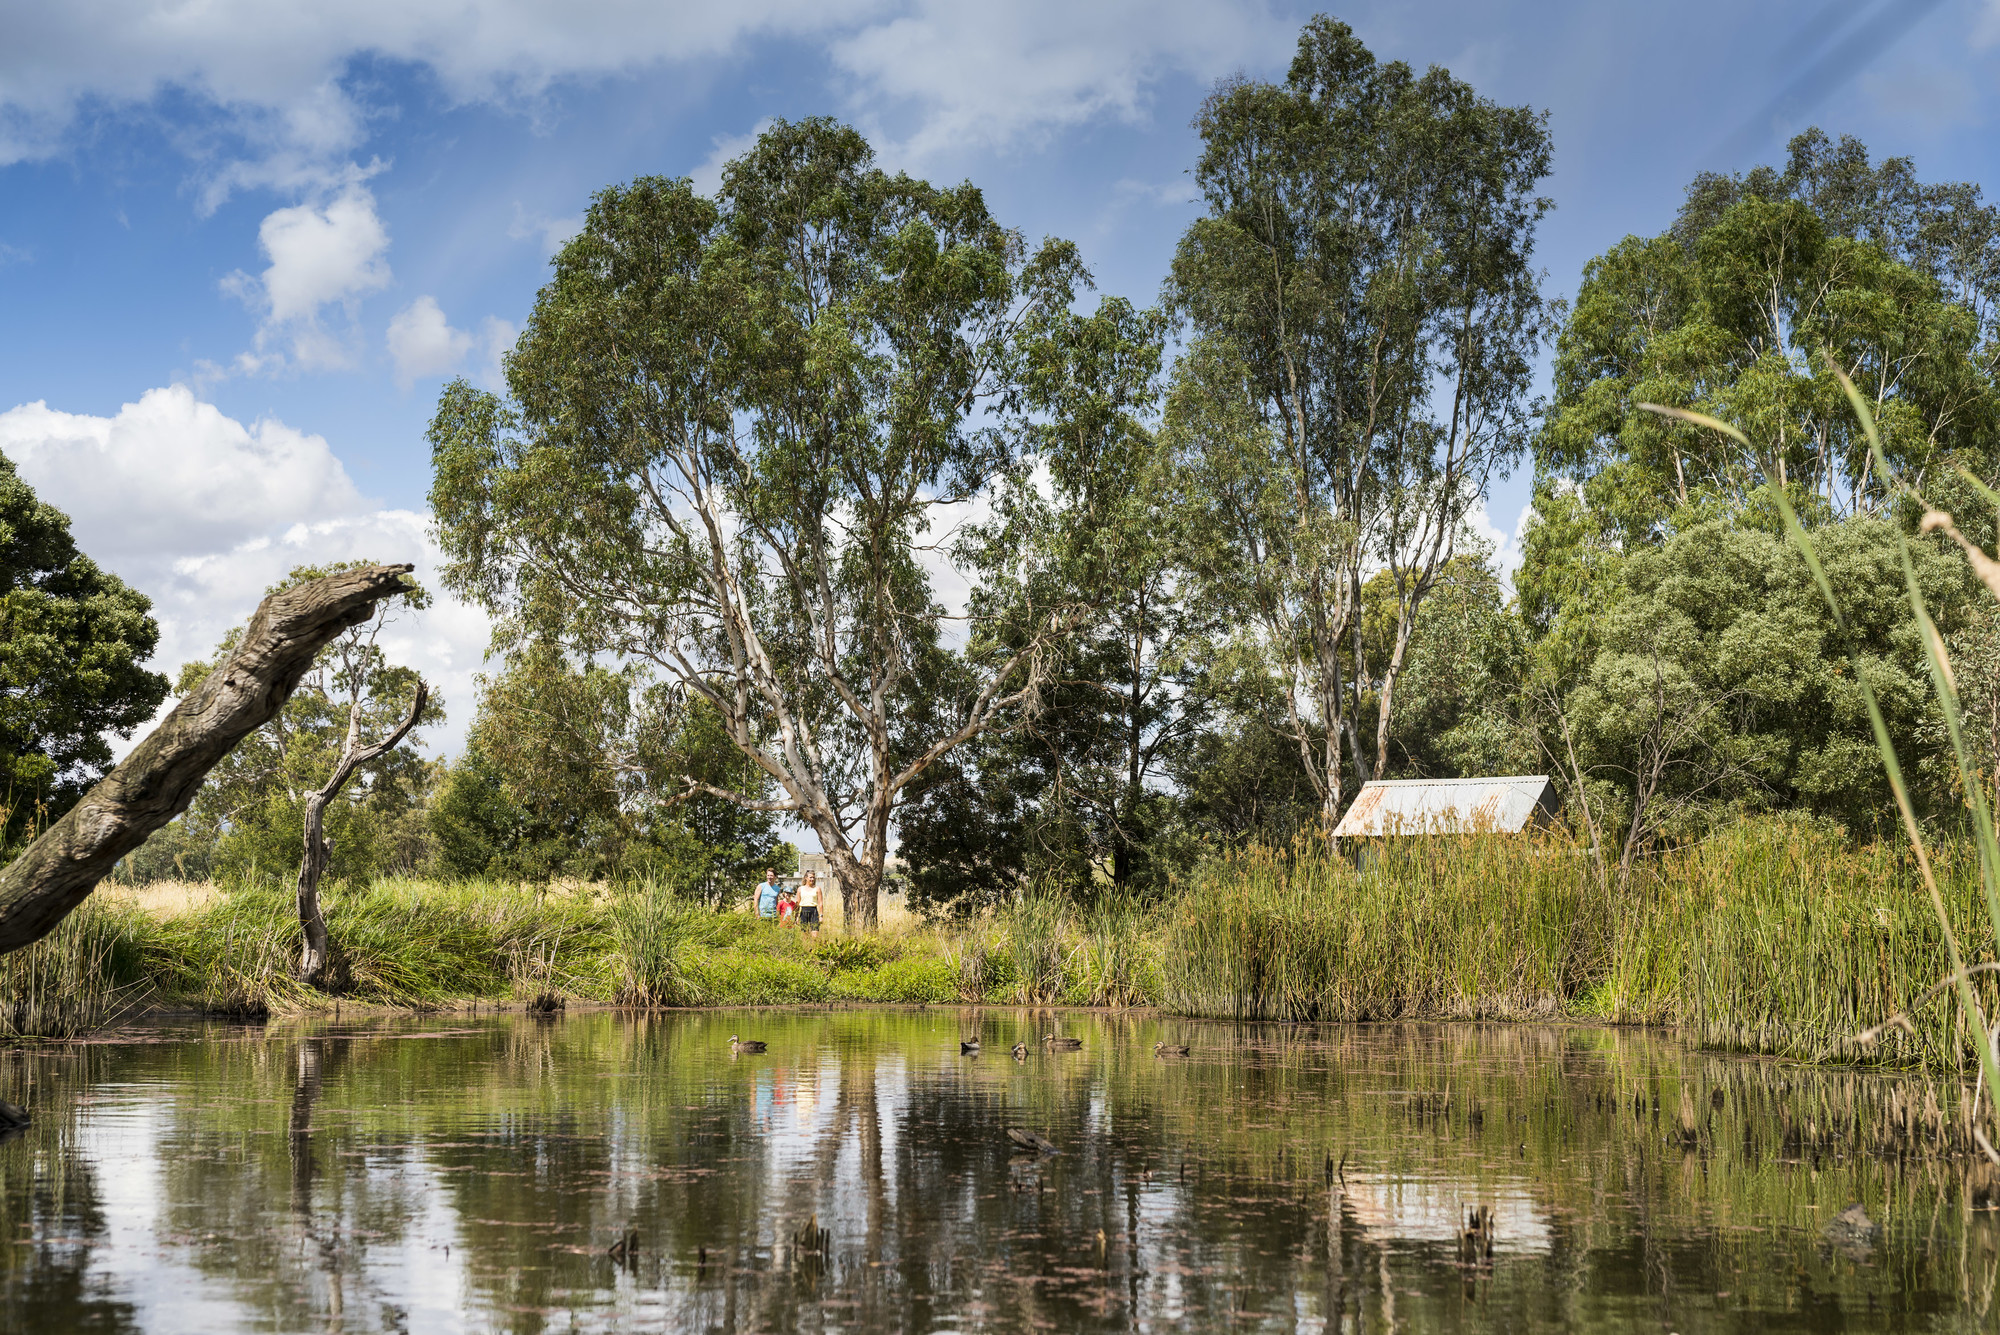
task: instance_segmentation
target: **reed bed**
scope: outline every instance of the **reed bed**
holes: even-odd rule
[[[1853,1036],[1899,1011],[1949,970],[1947,947],[1903,845],[1854,845],[1836,832],[1801,821],[1766,817],[1650,860],[1623,889],[1604,886],[1585,850],[1560,835],[1432,837],[1390,840],[1354,861],[1309,838],[1286,850],[1255,848],[1199,866],[1174,897],[1147,906],[1110,896],[1086,905],[1039,893],[966,925],[814,937],[737,913],[716,914],[659,886],[559,887],[394,880],[328,890],[328,923],[349,967],[351,1000],[420,1008],[474,1000],[655,1006],[889,1002],[1163,1007],[1176,1013],[1243,1020],[1572,1019],[1676,1026],[1701,1045],[1798,1057],[1958,1070],[1974,1050],[1959,1009],[1935,1004],[1865,1048]],[[0,959],[0,1037],[75,1035],[139,1001],[240,1016],[328,1007],[337,1000],[292,979],[299,938],[288,886],[92,899],[42,945]],[[1938,841],[1931,855],[1962,941],[1976,941],[1981,904],[1976,854],[1965,842]],[[1993,974],[1974,981],[1990,1003]]]
[[[1359,867],[1309,835],[1286,851],[1257,848],[1204,867],[1169,919],[1161,952],[1163,1001],[1168,1008],[1188,1014],[1244,1019],[1353,1021],[1395,1018],[1547,1018],[1564,1010],[1572,956],[1599,916],[1589,904],[1586,866],[1564,842],[1471,836],[1391,840],[1365,851]]]
[[[115,906],[87,902],[67,916],[48,937],[24,949],[0,957],[0,1038],[71,1038],[104,1025],[137,1001],[142,970],[135,949],[132,914]]]
[[[1434,837],[1385,841],[1355,864],[1309,839],[1286,851],[1255,849],[1205,867],[1169,919],[1162,954],[1162,1004],[1182,1013],[1247,1020],[1516,1019],[1557,1016],[1678,1026],[1700,1045],[1802,1058],[1958,1069],[1973,1061],[1977,1049],[1959,1012],[1929,1007],[1872,1044],[1855,1037],[1903,1009],[1950,969],[1945,942],[1906,851],[1895,845],[1852,846],[1841,834],[1800,821],[1774,818],[1738,823],[1713,839],[1659,855],[1622,887],[1602,883],[1585,851],[1561,835]],[[1977,860],[1969,847],[1952,843],[1933,853],[1962,940],[1974,940],[1980,913]]]

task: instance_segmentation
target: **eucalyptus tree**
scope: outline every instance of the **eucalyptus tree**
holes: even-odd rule
[[[647,875],[687,889],[705,882],[750,884],[758,869],[791,852],[777,837],[773,815],[704,795],[671,805],[659,799],[679,775],[695,774],[711,783],[747,792],[768,790],[769,785],[729,741],[714,710],[699,700],[687,701],[631,663],[617,670],[598,663],[573,663],[555,646],[538,640],[510,654],[499,672],[484,680],[465,755],[445,774],[432,805],[430,826],[441,864],[452,873],[534,879]]]
[[[1535,193],[1551,162],[1545,116],[1495,104],[1439,67],[1419,75],[1400,62],[1379,63],[1346,25],[1321,16],[1307,25],[1284,83],[1225,82],[1206,100],[1197,123],[1205,146],[1195,174],[1209,210],[1180,241],[1167,291],[1195,337],[1177,376],[1167,418],[1203,535],[1203,573],[1216,603],[1238,609],[1283,686],[1291,730],[1330,822],[1343,802],[1343,749],[1364,781],[1387,765],[1394,695],[1421,604],[1435,584],[1490,476],[1521,455],[1527,444],[1526,393],[1545,315],[1531,261],[1534,232],[1549,203]],[[1393,643],[1379,675],[1368,672],[1360,624],[1363,582],[1378,568],[1391,574],[1396,615]]]
[[[881,170],[855,131],[818,119],[774,125],[725,170],[716,200],[680,180],[645,178],[598,193],[506,364],[511,403],[459,383],[447,387],[430,431],[437,473],[431,499],[448,562],[446,581],[495,612],[503,645],[537,634],[577,655],[644,662],[671,688],[712,708],[759,778],[746,789],[685,772],[665,798],[715,797],[798,820],[816,832],[839,877],[846,922],[871,926],[894,813],[908,785],[953,748],[1033,704],[1051,644],[1067,633],[1076,611],[1034,565],[1035,552],[969,553],[970,528],[954,544],[935,520],[986,498],[1017,452],[1015,439],[976,418],[1017,396],[1017,336],[1025,317],[1067,306],[1080,273],[1072,246],[1050,241],[1031,255],[969,183],[947,189]],[[976,620],[954,646],[928,568],[946,549],[1014,583],[1003,614]],[[913,747],[898,722],[922,685],[956,690],[948,726]]]
[[[1875,513],[1894,489],[1877,476],[1836,373],[1845,372],[1869,395],[1890,465],[1914,484],[1950,487],[1957,465],[1989,475],[1995,463],[1990,440],[2000,417],[2000,210],[1982,203],[1976,185],[1923,186],[1906,158],[1871,165],[1863,145],[1813,130],[1794,139],[1786,168],[1697,177],[1671,229],[1656,237],[1628,237],[1586,265],[1579,295],[1556,344],[1555,396],[1535,449],[1544,478],[1569,478],[1622,543],[1654,541],[1684,506],[1710,500],[1740,511],[1764,480],[1765,465],[1816,514]],[[1753,444],[1747,451],[1723,435],[1642,410],[1644,402],[1691,407],[1738,424]]]

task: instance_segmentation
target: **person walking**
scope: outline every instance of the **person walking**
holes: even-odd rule
[[[778,912],[778,903],[781,891],[773,868],[766,867],[765,881],[758,887],[756,898],[756,912],[760,918],[775,919]]]
[[[809,870],[804,873],[802,882],[798,889],[799,921],[801,928],[817,935],[820,929],[821,915],[821,899],[815,871]]]

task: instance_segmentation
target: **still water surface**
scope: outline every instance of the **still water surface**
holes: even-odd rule
[[[1241,1027],[1139,1015],[937,1009],[427,1018],[251,1027],[133,1028],[80,1048],[0,1054],[0,1092],[33,1105],[34,1126],[0,1147],[0,1331],[1104,1331],[1567,1330],[1648,1331],[1993,1330],[2000,1220],[1963,1166],[1889,1153],[1873,1140],[1909,1087],[1890,1079],[1689,1052],[1668,1038],[1633,1031],[1465,1026]],[[1081,1051],[1010,1057],[1013,1042],[1057,1031],[1083,1040]],[[1882,1228],[1874,1237],[1827,1227],[1856,1200]],[[1060,1154],[1015,1153],[1008,1127],[1044,1134]],[[1463,1235],[1472,1209],[1490,1210],[1490,1243]],[[768,1042],[767,1053],[730,1055],[731,1033]],[[1191,1045],[1187,1058],[1156,1058],[1158,1039]],[[962,1057],[959,1038],[978,1035],[984,1052]]]

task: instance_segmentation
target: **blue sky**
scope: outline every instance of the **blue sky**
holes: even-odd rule
[[[863,128],[889,166],[983,186],[997,215],[1028,234],[1075,238],[1105,291],[1152,300],[1177,236],[1193,216],[1191,116],[1219,76],[1280,77],[1310,5],[1112,0],[959,5],[913,0],[749,0],[743,3],[352,0],[348,3],[0,0],[0,447],[48,499],[71,512],[83,547],[157,599],[165,670],[203,652],[293,563],[356,556],[434,562],[424,537],[428,458],[422,434],[442,380],[458,372],[489,382],[560,241],[597,187],[647,172],[705,180],[769,118],[832,113]],[[1628,233],[1662,230],[1693,173],[1778,160],[1787,136],[1813,122],[1915,160],[1925,179],[1972,179],[1999,189],[1993,124],[2000,70],[2000,0],[1804,0],[1758,4],[1439,3],[1338,6],[1378,56],[1445,65],[1490,97],[1549,111],[1557,161],[1539,251],[1551,296],[1572,294],[1583,263]],[[447,601],[398,629],[397,648],[442,685],[461,733],[486,636],[478,614]],[[1516,530],[1528,489],[1524,474],[1496,488],[1489,514],[1498,535]]]

